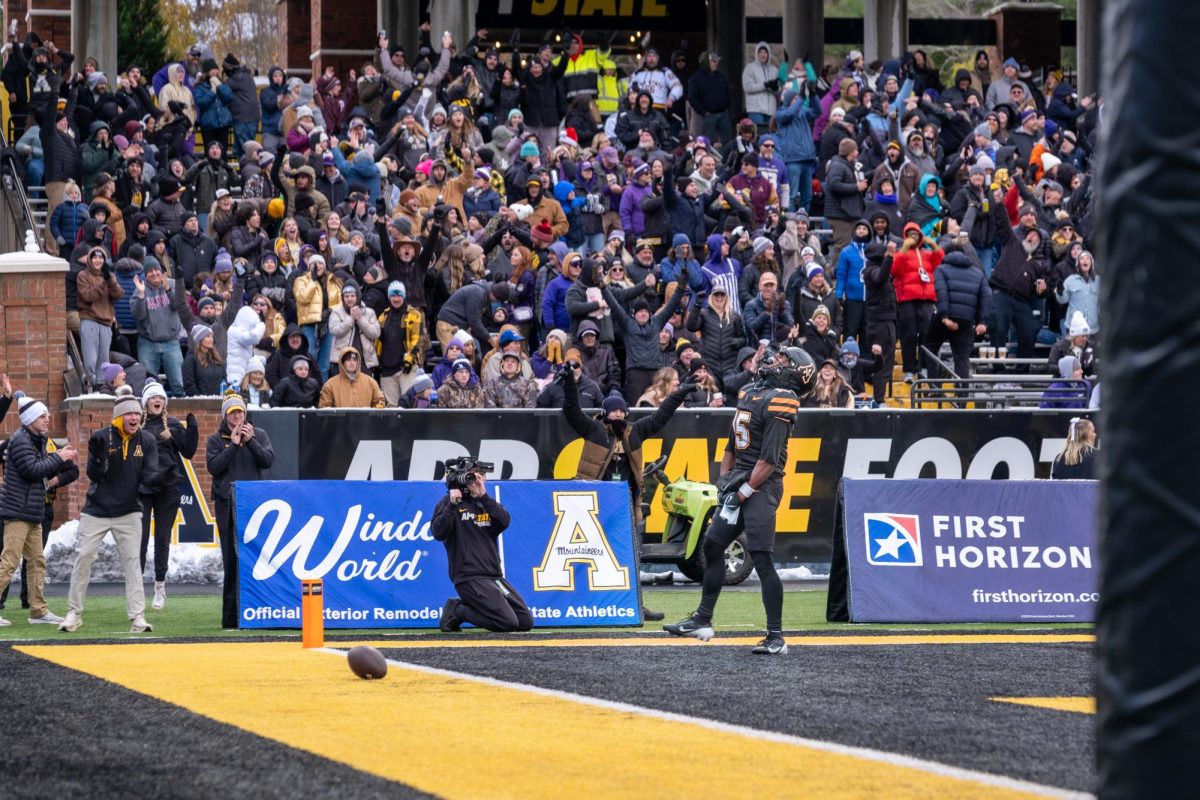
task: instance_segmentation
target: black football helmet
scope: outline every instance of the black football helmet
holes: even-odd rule
[[[805,396],[813,389],[817,373],[817,366],[809,353],[801,348],[793,346],[779,348],[773,355],[759,370],[759,378],[764,385],[770,388],[779,388],[791,390],[799,397]]]

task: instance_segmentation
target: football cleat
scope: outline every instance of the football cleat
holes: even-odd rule
[[[663,630],[675,636],[685,636],[697,639],[701,641],[709,641],[715,634],[710,621],[703,621],[694,614],[680,622],[664,625]]]
[[[772,636],[768,636],[759,642],[752,650],[752,654],[769,655],[782,655],[788,653],[788,648],[786,643],[782,637]]]

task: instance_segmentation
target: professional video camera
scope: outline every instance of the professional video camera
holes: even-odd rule
[[[466,492],[476,479],[475,473],[485,474],[494,471],[495,464],[468,457],[460,457],[445,461],[446,470],[445,481],[448,489],[456,489]]]

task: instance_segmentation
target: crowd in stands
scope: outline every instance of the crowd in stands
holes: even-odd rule
[[[955,373],[968,375],[973,345],[981,340],[1028,360],[1039,343],[1053,346],[1050,362],[1090,377],[1095,368],[1100,267],[1088,249],[1093,217],[1090,165],[1104,117],[1102,98],[1082,97],[1052,68],[1034,73],[1011,58],[994,66],[984,50],[948,80],[920,49],[869,65],[857,51],[833,66],[781,60],[779,49],[760,42],[740,75],[744,103],[736,107],[723,62],[741,53],[661,54],[651,46],[630,62],[576,33],[522,47],[519,32],[499,50],[483,30],[461,45],[448,34],[435,41],[424,23],[415,54],[380,37],[368,62],[342,73],[329,66],[308,81],[271,66],[263,89],[237,57],[198,46],[172,64],[99,64],[14,32],[3,70],[28,186],[48,199],[45,248],[67,259],[67,320],[79,343],[90,389],[110,392],[126,382],[140,395],[148,375],[161,378],[173,398],[239,392],[252,407],[561,408],[560,371],[572,368],[585,406],[619,393],[629,405],[656,406],[682,381],[696,384],[686,407],[734,406],[766,343],[798,343],[822,366],[812,406],[843,407],[886,400],[898,343],[906,381],[928,369],[921,350],[950,343]]]

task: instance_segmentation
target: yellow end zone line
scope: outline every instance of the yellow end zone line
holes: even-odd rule
[[[702,787],[707,796],[737,797],[942,798],[946,800],[998,800],[1019,797],[1084,797],[1078,793],[895,754],[822,742],[557,691],[395,661],[385,681],[361,681],[349,673],[341,650],[307,651],[290,642],[45,646],[18,646],[19,652],[89,674],[210,718],[450,800],[510,797],[553,800],[566,796],[625,797],[646,795],[681,797],[697,794],[696,775],[679,770],[666,754],[684,752],[707,769]],[[464,771],[458,743],[467,734],[481,756]]]
[[[452,638],[431,636],[416,640],[330,640],[329,644],[339,648],[366,645],[384,649],[440,648],[521,648],[620,647],[751,646],[758,643],[762,637],[719,637],[703,642],[690,638],[672,637],[650,638],[615,638],[535,639],[518,635],[505,639]],[[1094,643],[1096,636],[1089,634],[1034,635],[1024,634],[1002,635],[958,634],[912,636],[896,635],[864,636],[805,636],[787,637],[789,647],[932,645],[1031,644]]]
[[[1088,798],[1092,795],[957,767],[891,752],[851,746],[764,730],[558,690],[391,659],[387,659],[390,666],[444,678],[524,693],[648,719],[682,724],[754,740],[795,746],[921,772],[947,779],[974,783],[994,789],[1055,798]],[[317,651],[341,657],[347,657],[347,650],[323,648]]]
[[[1096,714],[1096,701],[1094,697],[1082,697],[1061,696],[1057,697],[990,697],[990,701],[1049,709],[1059,711],[1092,715]]]

